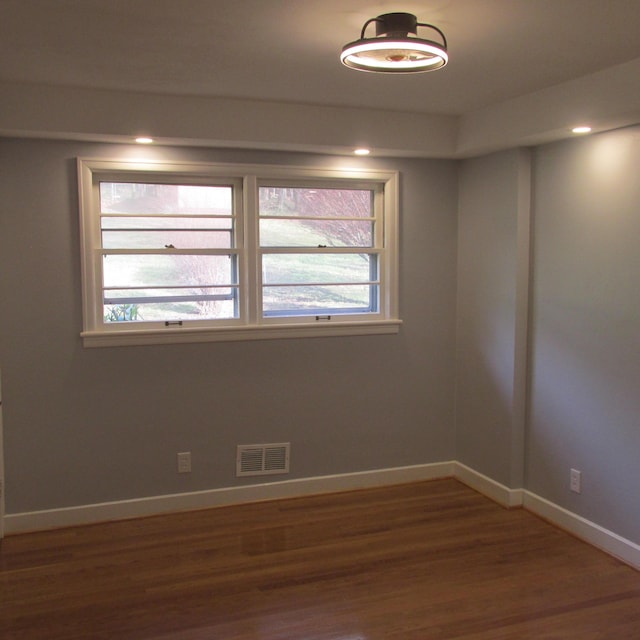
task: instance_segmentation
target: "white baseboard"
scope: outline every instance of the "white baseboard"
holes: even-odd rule
[[[629,540],[528,491],[521,489],[510,489],[457,461],[453,464],[455,477],[468,486],[505,507],[522,507],[605,552],[640,570],[640,546]]]
[[[454,476],[459,480],[471,488],[488,497],[504,507],[511,508],[523,506],[523,489],[511,489],[457,461],[454,464]]]
[[[39,511],[4,515],[5,534],[26,532],[146,516],[165,513],[301,496],[384,486],[454,476],[454,462],[437,463],[290,480],[160,496]]]
[[[195,509],[368,488],[450,477],[454,477],[468,486],[507,508],[522,507],[607,553],[640,570],[640,546],[610,531],[532,493],[522,489],[511,489],[457,461],[445,462],[274,482],[105,503],[6,515],[4,519],[5,534],[26,532],[168,513]]]
[[[636,569],[640,570],[640,546],[629,540],[553,503],[530,492],[525,491],[523,504],[524,508],[592,545],[628,564]]]

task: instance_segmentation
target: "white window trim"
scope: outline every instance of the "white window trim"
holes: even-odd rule
[[[397,172],[364,170],[257,165],[190,163],[139,162],[103,159],[78,158],[81,247],[83,321],[82,341],[85,347],[96,347],[228,341],[365,335],[398,333],[401,322],[398,316],[398,258],[399,176]],[[290,317],[275,323],[273,319],[263,322],[254,306],[246,309],[245,320],[232,320],[220,326],[192,326],[151,328],[136,326],[107,331],[96,316],[99,305],[95,297],[103,295],[97,279],[98,270],[94,251],[99,233],[95,211],[93,184],[94,174],[126,172],[139,174],[142,181],[145,174],[167,174],[204,179],[229,178],[243,181],[242,211],[255,210],[258,181],[273,179],[288,180],[307,179],[334,180],[354,185],[358,180],[379,182],[384,185],[384,219],[383,242],[385,257],[380,275],[381,283],[380,315],[373,318],[341,319],[337,316],[328,321],[302,322]],[[246,292],[260,280],[249,276],[258,270],[257,256],[248,251],[244,265],[242,286]],[[249,243],[254,242],[257,229],[244,222],[242,233],[247,234]],[[256,292],[252,291],[240,304],[247,305],[247,298],[257,300]]]

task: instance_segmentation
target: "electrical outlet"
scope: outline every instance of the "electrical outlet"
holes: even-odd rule
[[[191,468],[191,452],[182,452],[177,454],[177,467],[178,473],[190,473],[192,469]]]
[[[577,493],[581,493],[581,471],[574,469],[570,469],[570,491]]]

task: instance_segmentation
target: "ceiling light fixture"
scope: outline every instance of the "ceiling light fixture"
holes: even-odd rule
[[[434,25],[418,23],[416,15],[408,13],[388,13],[369,20],[363,26],[360,39],[344,46],[340,56],[341,63],[350,68],[363,71],[390,73],[410,73],[430,71],[444,67],[448,63],[447,42],[444,33]],[[426,27],[435,31],[442,38],[442,43],[417,37],[417,27]],[[366,38],[365,31],[372,22],[376,22],[376,37]]]
[[[365,156],[370,154],[370,150],[367,148],[355,148],[353,154],[361,156]]]
[[[588,133],[592,130],[590,126],[577,126],[572,129],[573,134],[584,134]]]
[[[135,140],[136,143],[141,144],[151,144],[154,142],[153,138],[141,136],[142,137],[137,137]]]

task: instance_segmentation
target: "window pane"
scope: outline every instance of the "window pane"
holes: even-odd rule
[[[311,253],[313,254],[268,254],[263,256],[263,284],[326,283],[343,283],[366,282],[377,280],[376,255],[360,254]]]
[[[231,248],[231,231],[182,231],[152,230],[146,231],[112,230],[102,232],[102,246],[106,249],[157,249],[167,247],[181,249],[206,248]]]
[[[230,217],[190,217],[146,216],[148,217],[123,215],[115,216],[107,216],[103,215],[101,218],[101,226],[102,230],[119,229],[155,229],[206,230],[231,230],[233,219]]]
[[[183,255],[109,255],[103,256],[103,278],[105,287],[110,288],[136,287],[141,288],[151,287],[198,286],[207,286],[223,284],[236,284],[235,256]]]
[[[131,288],[110,288],[105,290],[105,304],[124,304],[154,301],[172,301],[176,299],[203,300],[216,300],[229,299],[235,296],[235,287],[222,285],[209,287],[190,287],[186,286],[176,287],[160,287],[135,289]]]
[[[132,322],[182,320],[225,319],[237,317],[237,289],[230,287],[224,288],[142,290],[109,290],[105,292],[103,315],[105,322]]]
[[[324,315],[373,312],[378,309],[378,285],[335,285],[333,286],[303,286],[281,287],[264,287],[263,292],[263,313],[264,317],[282,315]]]
[[[272,219],[261,219],[260,224],[260,244],[264,247],[280,247],[295,246],[312,247],[320,245],[336,246],[372,247],[373,241],[373,222],[368,220],[359,221],[353,220]]]
[[[299,188],[261,186],[259,190],[259,215],[265,216],[335,217],[373,217],[373,191],[361,189],[341,189],[313,188],[307,187]]]
[[[232,213],[232,196],[233,188],[229,186],[213,186],[158,184],[101,182],[100,187],[101,211],[105,213],[169,214],[210,215],[228,215]]]

